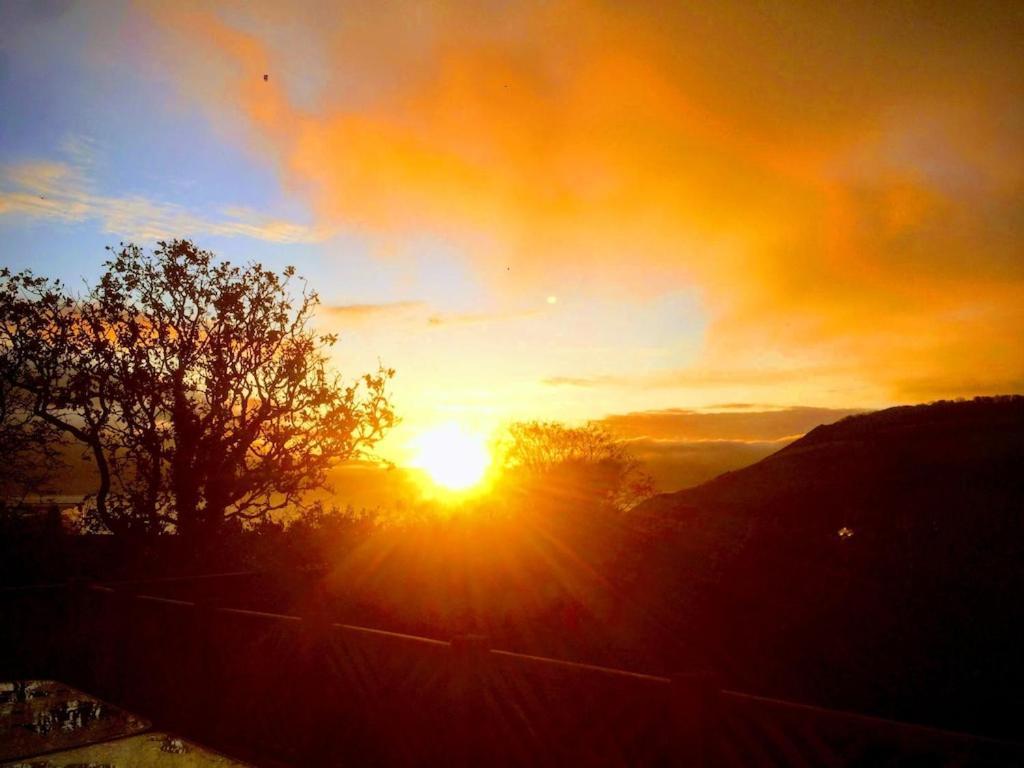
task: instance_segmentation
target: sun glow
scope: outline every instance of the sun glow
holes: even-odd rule
[[[467,490],[482,481],[492,460],[485,438],[472,433],[455,423],[447,423],[425,431],[414,441],[416,455],[412,465],[425,471],[434,483],[448,490],[457,491]]]

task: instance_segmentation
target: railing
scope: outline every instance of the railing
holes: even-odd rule
[[[2,593],[0,676],[56,676],[149,716],[161,724],[262,764],[321,765],[711,765],[718,766],[785,765],[829,766],[891,764],[1024,765],[1024,749],[1017,745],[719,690],[712,676],[701,674],[656,676],[490,649],[485,638],[469,635],[446,641],[335,623],[312,607],[305,617],[218,606],[205,602],[152,594],[182,580],[165,580],[159,583],[78,584]],[[220,581],[251,578],[252,574],[232,574]]]

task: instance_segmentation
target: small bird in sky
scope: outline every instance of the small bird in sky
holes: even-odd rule
[[[269,74],[264,73],[263,78],[264,82],[267,82],[269,79]]]

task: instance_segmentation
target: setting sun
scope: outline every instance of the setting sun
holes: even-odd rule
[[[456,423],[448,423],[431,429],[421,434],[415,442],[416,454],[413,465],[425,471],[436,484],[450,490],[465,490],[480,482],[491,463],[491,455],[483,437],[469,432]]]

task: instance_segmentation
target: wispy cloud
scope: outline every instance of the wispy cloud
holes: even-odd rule
[[[740,412],[732,411],[718,412],[698,411],[686,409],[667,409],[626,413],[607,416],[599,422],[624,438],[654,441],[698,442],[709,441],[774,442],[791,440],[822,424],[831,423],[863,410],[805,407],[780,407],[766,410]]]
[[[397,302],[348,304],[342,305],[327,305],[322,308],[322,312],[330,318],[348,322],[360,322],[374,320],[378,320],[382,318],[415,317],[429,311],[429,306],[426,302],[418,301],[399,301]]]
[[[629,377],[619,376],[602,375],[600,376],[579,377],[569,376],[556,376],[548,377],[542,380],[543,385],[555,387],[576,387],[585,388],[607,386],[628,386],[630,382]]]
[[[322,308],[326,316],[350,323],[385,320],[391,322],[402,322],[436,328],[459,326],[469,326],[508,321],[540,314],[539,310],[527,310],[515,312],[444,312],[439,310],[427,301],[415,300],[375,303],[360,303],[340,305],[329,305]]]
[[[553,376],[542,379],[542,384],[553,387],[604,388],[630,388],[696,390],[719,389],[729,387],[740,387],[755,388],[776,386],[802,380],[841,376],[856,373],[851,366],[834,365],[822,366],[764,367],[753,365],[745,368],[717,369],[697,367],[645,372],[641,373],[603,374],[588,376]],[[750,409],[750,404],[725,404],[721,409]]]
[[[212,215],[202,214],[178,204],[153,200],[139,195],[120,196],[104,194],[96,190],[92,177],[96,156],[94,143],[80,137],[71,137],[62,144],[63,159],[55,161],[27,161],[0,168],[0,215],[15,216],[68,223],[95,221],[106,232],[128,240],[150,241],[172,237],[207,235],[250,238],[280,243],[314,242],[324,238],[323,230],[266,216],[250,209],[238,206],[226,206]]]
[[[443,326],[468,326],[515,320],[524,318],[537,316],[541,314],[541,310],[525,310],[516,312],[461,313],[433,313],[427,319],[428,325],[436,327]]]

